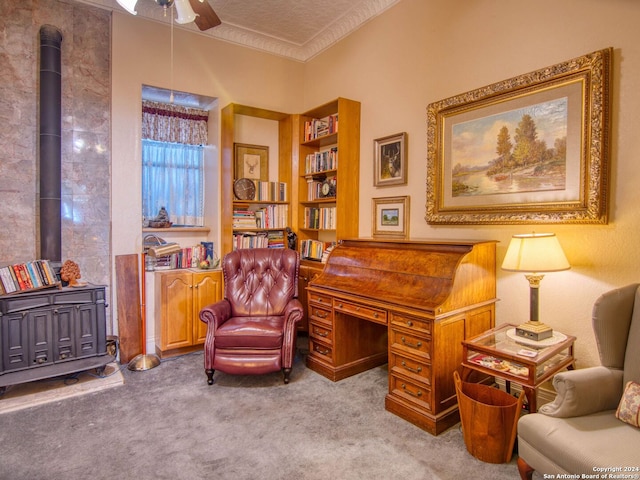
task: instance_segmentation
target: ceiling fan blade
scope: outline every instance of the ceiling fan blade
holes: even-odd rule
[[[190,0],[190,4],[197,15],[195,21],[196,24],[201,31],[204,31],[219,25],[222,23],[220,19],[215,12],[207,0],[202,1],[198,0]]]

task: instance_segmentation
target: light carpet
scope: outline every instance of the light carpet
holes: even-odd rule
[[[305,367],[303,354],[297,354],[290,384],[284,385],[281,373],[259,376],[234,376],[216,372],[214,386],[207,385],[201,353],[164,361],[159,367],[141,372],[123,371],[125,385],[0,415],[0,478],[14,480],[75,479],[110,480],[114,478],[142,480],[152,479],[281,480],[368,480],[372,479],[433,480],[452,480],[471,476],[477,479],[510,480],[518,478],[515,456],[510,463],[497,465],[480,462],[467,452],[458,425],[435,437],[384,409],[384,397],[388,390],[386,366],[373,369],[337,382],[332,382]]]

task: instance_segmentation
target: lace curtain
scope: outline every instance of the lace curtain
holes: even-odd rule
[[[194,145],[207,145],[207,134],[208,112],[204,110],[148,101],[142,101],[142,138],[156,141]]]

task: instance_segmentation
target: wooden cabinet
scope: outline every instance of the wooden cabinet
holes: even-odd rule
[[[359,222],[360,102],[343,98],[339,98],[294,117],[294,141],[297,146],[293,169],[297,178],[297,184],[293,189],[297,196],[297,202],[292,206],[301,257],[319,260],[325,245],[345,238],[358,236]],[[327,127],[321,126],[318,130],[317,125],[326,122]]]
[[[205,306],[222,299],[222,272],[218,270],[208,271],[176,270],[163,272],[156,272],[155,312],[156,353],[162,358],[187,353],[201,348],[206,338],[207,325],[199,320],[199,312]]]
[[[389,386],[385,401],[385,408],[435,435],[459,422],[453,374],[462,364],[462,341],[492,327],[495,323],[495,241],[409,241],[344,239],[333,251],[321,275],[310,283],[307,297],[309,313],[309,354],[306,361],[308,367],[334,381],[353,375],[388,362]]]
[[[292,119],[290,114],[232,103],[223,108],[221,116],[221,216],[222,220],[221,257],[225,254],[232,251],[237,244],[234,239],[238,240],[244,236],[247,240],[246,245],[258,235],[279,238],[287,245],[286,227],[292,226],[290,200],[292,198],[291,187],[292,141]],[[237,124],[237,116],[243,116],[277,122],[278,128],[278,140],[277,179],[268,179],[285,184],[286,196],[284,201],[274,200],[245,200],[237,199],[234,195],[233,186],[235,178],[234,158]],[[278,210],[281,217],[280,221],[274,226],[233,226],[234,211],[250,211],[254,212],[261,209],[269,209]]]

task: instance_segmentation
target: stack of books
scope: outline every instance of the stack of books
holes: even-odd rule
[[[232,222],[232,229],[255,229],[257,225],[256,220],[255,211],[248,209],[234,209],[233,213]]]
[[[0,267],[0,295],[8,294],[53,286],[59,286],[60,283],[55,273],[48,260],[37,260],[29,262]]]
[[[305,122],[305,126],[304,137],[305,141],[308,141],[335,133],[338,131],[338,114],[333,114],[321,119],[315,119]]]
[[[331,170],[336,170],[338,166],[338,148],[336,147],[329,148],[331,149],[316,152],[306,155],[305,160],[305,174],[309,174]]]
[[[304,228],[313,229],[334,230],[336,227],[336,207],[305,207]]]

